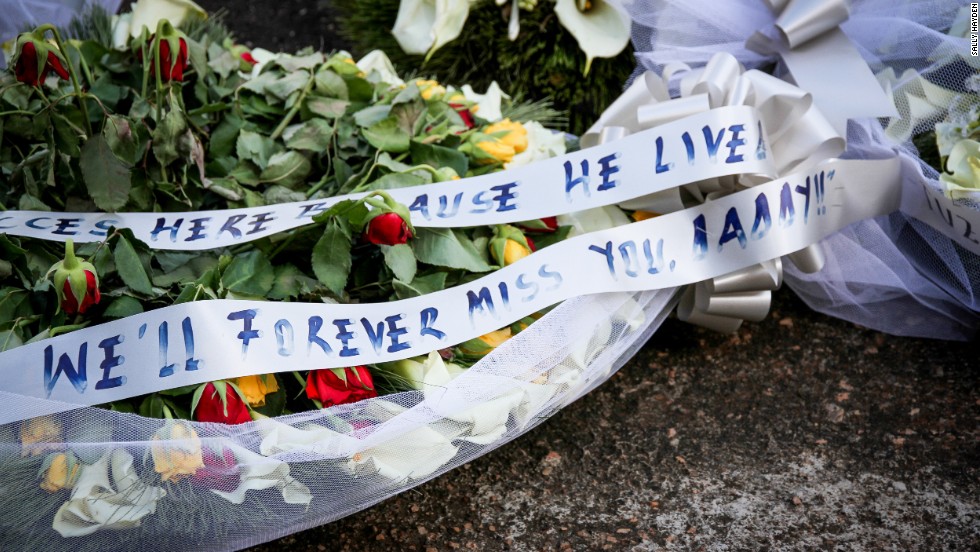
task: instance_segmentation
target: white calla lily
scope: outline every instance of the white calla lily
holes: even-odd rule
[[[523,124],[527,132],[528,146],[523,152],[516,154],[511,162],[505,164],[505,169],[511,169],[549,158],[566,154],[566,146],[564,134],[552,131],[535,121],[530,121]]]
[[[93,464],[82,466],[69,500],[60,507],[54,516],[52,527],[64,537],[72,537],[89,535],[103,529],[123,529],[139,526],[144,517],[156,512],[156,502],[166,495],[166,491],[159,487],[146,485],[137,475],[133,465],[133,457],[123,449],[116,449],[111,454],[107,453]]]
[[[381,50],[373,50],[357,61],[356,65],[362,71],[371,79],[373,73],[377,72],[377,78],[382,82],[395,86],[401,86],[406,83],[399,77],[392,63],[386,54]]]
[[[208,16],[204,9],[191,0],[138,0],[132,7],[130,26],[130,36],[135,37],[140,35],[144,26],[148,28],[151,34],[155,32],[158,22],[163,19],[168,20],[174,27],[178,27],[192,14],[204,19]]]
[[[560,226],[572,226],[569,237],[624,225],[631,222],[627,216],[616,206],[606,206],[560,215],[556,218]]]
[[[957,143],[950,152],[946,165],[951,170],[951,174],[941,173],[940,179],[944,186],[946,195],[952,199],[969,199],[980,203],[980,142],[973,140],[964,139]]]
[[[630,22],[628,16],[611,0],[557,0],[555,12],[560,22],[576,39],[587,59],[584,73],[588,74],[592,61],[596,57],[613,57],[620,53],[630,41]]]
[[[472,0],[402,0],[392,32],[402,49],[405,53],[431,56],[439,48],[458,37],[466,21]]]
[[[312,499],[312,495],[308,487],[289,475],[290,465],[283,461],[263,456],[237,445],[232,444],[228,447],[234,453],[241,483],[235,490],[228,492],[213,489],[210,491],[234,504],[243,504],[247,491],[274,488],[279,489],[285,503],[308,505]]]
[[[461,90],[466,100],[477,103],[473,111],[478,117],[492,123],[502,119],[501,105],[504,99],[510,99],[509,95],[505,94],[497,82],[493,81],[489,86],[484,94],[476,93],[471,86],[467,84],[462,86]]]

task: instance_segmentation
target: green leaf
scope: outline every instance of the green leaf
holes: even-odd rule
[[[405,299],[439,291],[445,289],[446,281],[446,272],[436,272],[436,273],[415,277],[410,284],[397,279],[393,280],[393,286],[396,296],[400,299]]]
[[[285,264],[276,267],[275,272],[275,279],[271,290],[268,295],[270,299],[279,300],[291,299],[306,294],[310,293],[319,286],[318,281],[305,275],[305,274],[292,264]]]
[[[417,259],[423,262],[434,265],[467,270],[471,272],[487,272],[494,268],[486,262],[474,244],[461,232],[443,228],[417,228],[417,234],[413,242],[413,246]]]
[[[15,319],[17,310],[29,296],[28,292],[20,289],[7,287],[0,290],[0,321],[7,322]]]
[[[355,124],[360,127],[369,127],[388,117],[391,113],[392,109],[390,105],[380,104],[367,107],[356,112],[353,117]]]
[[[371,145],[380,150],[395,153],[401,153],[409,150],[410,142],[410,135],[399,126],[398,120],[394,117],[388,117],[362,130],[363,136]]]
[[[407,173],[389,173],[370,183],[367,187],[368,190],[386,190],[416,186],[432,182],[431,181],[415,174]]]
[[[336,295],[342,296],[352,266],[351,249],[351,236],[350,231],[343,219],[334,218],[327,224],[323,234],[314,247],[312,255],[312,266],[317,279]]]
[[[349,100],[353,102],[371,102],[374,98],[374,87],[370,82],[363,78],[353,75],[342,75],[342,78],[346,85]]]
[[[104,312],[104,316],[108,318],[123,318],[144,312],[142,305],[138,300],[132,297],[124,295],[117,298],[112,302]]]
[[[12,349],[18,347],[23,344],[23,340],[20,335],[18,329],[0,331],[0,352]]]
[[[55,115],[52,121],[55,132],[56,144],[59,152],[66,154],[71,157],[77,157],[81,154],[79,145],[80,139],[78,131],[73,126],[66,118],[60,115]]]
[[[351,102],[340,99],[311,96],[306,99],[305,106],[310,112],[321,117],[329,119],[335,119],[342,118]]]
[[[285,151],[273,155],[269,158],[267,166],[259,176],[260,182],[276,184],[288,187],[292,187],[303,182],[311,169],[310,161],[302,154],[295,151]]]
[[[130,168],[113,154],[103,135],[97,134],[89,139],[81,149],[80,169],[88,191],[96,205],[104,211],[115,211],[125,206],[132,185]]]
[[[187,127],[186,122],[182,113],[176,110],[171,110],[164,118],[153,131],[152,138],[154,156],[164,166],[168,165],[180,157],[178,149],[179,140],[182,134],[186,131]]]
[[[410,152],[412,160],[414,164],[427,164],[437,168],[450,166],[460,177],[465,176],[469,165],[468,157],[463,153],[457,150],[432,144],[427,144],[414,140],[410,143]]]
[[[127,163],[131,164],[137,160],[141,154],[139,150],[137,140],[133,133],[131,122],[126,117],[117,115],[112,115],[107,118],[103,127],[102,133],[113,153],[121,160]]]
[[[239,159],[251,161],[262,169],[267,167],[270,158],[275,152],[275,142],[270,138],[248,130],[242,130],[239,135],[236,145],[236,154]]]
[[[298,71],[286,75],[267,85],[266,92],[284,100],[291,94],[303,88],[306,84],[309,77],[308,73]]]
[[[417,269],[417,265],[415,255],[411,247],[405,243],[392,246],[380,246],[382,250],[386,264],[392,271],[397,279],[403,282],[409,283],[414,279]]]
[[[226,157],[231,155],[235,151],[236,141],[240,131],[244,124],[242,120],[232,115],[227,115],[218,125],[211,134],[208,144],[209,151],[213,157]]]
[[[396,118],[400,127],[411,136],[415,136],[420,129],[420,123],[424,122],[422,116],[426,111],[426,102],[419,98],[409,102],[399,103],[392,108],[391,112],[392,116]]]
[[[287,147],[292,149],[310,151],[319,153],[327,151],[330,145],[333,132],[333,128],[326,120],[319,118],[313,118],[308,121],[292,134],[286,142]]]
[[[221,283],[227,289],[239,294],[264,297],[270,290],[274,282],[275,274],[272,264],[260,250],[252,250],[246,253],[236,256],[224,271],[221,277]]]
[[[134,291],[141,294],[148,295],[152,293],[152,285],[143,265],[136,251],[131,243],[127,240],[125,236],[120,235],[113,252],[115,264],[120,277],[127,286]]]
[[[349,95],[347,85],[343,78],[331,69],[324,67],[315,73],[315,90],[320,95],[343,100],[349,100]]]

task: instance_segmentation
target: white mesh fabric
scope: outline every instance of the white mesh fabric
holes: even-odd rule
[[[813,309],[892,334],[962,340],[970,339],[980,326],[978,295],[980,291],[980,262],[977,257],[926,225],[898,214],[854,225],[822,243],[828,258],[827,267],[815,274],[803,274],[787,263],[787,282]],[[903,158],[903,178],[916,185],[941,189],[937,171],[923,161],[908,136],[931,130],[947,116],[948,105],[933,105],[910,97],[918,78],[938,87],[942,100],[971,91],[980,63],[968,55],[968,38],[947,33],[969,2],[956,0],[854,0],[850,19],[841,26],[876,74],[890,73],[894,79],[880,79],[890,87],[902,120],[850,122],[846,157],[860,159],[881,158],[897,154]],[[717,2],[710,0],[635,0],[626,4],[633,21],[633,40],[638,61],[638,72],[650,69],[661,73],[668,64],[682,62],[693,68],[702,67],[717,51],[731,52],[746,68],[773,68],[778,76],[786,72],[775,56],[767,57],[746,49],[745,41],[757,30],[773,23],[775,18],[768,6],[760,0]],[[905,125],[908,131],[884,133],[883,125],[895,130]],[[902,135],[899,143],[889,136]]]
[[[447,471],[517,437],[610,377],[657,328],[673,306],[674,290],[630,294],[607,294],[570,299],[497,349],[442,389],[404,393],[236,426],[189,422],[205,448],[233,450],[236,465],[212,474],[208,480],[162,483],[152,449],[166,445],[170,450],[193,449],[195,440],[152,441],[153,435],[168,422],[93,408],[82,408],[48,418],[61,426],[62,436],[34,444],[33,450],[51,449],[35,457],[23,457],[19,434],[23,422],[0,426],[0,550],[72,549],[77,551],[119,548],[153,550],[196,549],[237,549],[326,523],[367,507]],[[102,468],[98,500],[87,500],[64,489],[50,494],[36,487],[40,460],[49,452],[70,449],[87,467],[82,487],[89,488],[95,471]],[[262,488],[245,492],[239,505],[212,491],[229,472]],[[88,535],[66,538],[51,528],[55,518],[84,529],[77,512],[99,521]],[[15,406],[30,409],[32,403],[21,401]]]

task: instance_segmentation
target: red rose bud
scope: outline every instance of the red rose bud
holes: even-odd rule
[[[101,297],[100,292],[95,274],[91,271],[85,270],[86,285],[84,294],[81,303],[79,303],[73,291],[71,282],[66,278],[62,288],[60,307],[67,315],[84,314],[88,308],[100,301]]]
[[[172,54],[171,40],[163,36],[158,42],[160,63],[162,67],[160,74],[161,80],[165,82],[175,81],[182,82],[184,70],[188,67],[188,51],[186,41],[180,36],[175,44],[179,44],[179,50],[174,58]],[[155,40],[151,37],[149,42],[150,70],[150,76],[156,76],[156,58],[152,48]]]
[[[319,403],[323,409],[336,405],[352,403],[378,396],[370,373],[364,365],[351,368],[314,370],[308,374],[306,392],[308,398]],[[342,374],[343,378],[337,375]]]
[[[235,388],[223,381],[210,382],[199,388],[195,395],[192,407],[194,419],[203,422],[215,422],[229,424],[239,424],[248,422],[252,420],[247,404]]]
[[[240,55],[240,59],[251,65],[255,66],[258,62],[252,55],[250,52],[245,52]]]
[[[199,486],[225,492],[233,491],[239,487],[241,479],[236,457],[230,449],[222,447],[220,455],[209,446],[203,446],[202,451],[202,459],[204,466],[191,476],[191,481]]]
[[[463,121],[467,129],[471,129],[475,127],[475,124],[472,113],[468,107],[462,104],[454,103],[449,103],[450,107],[452,107],[459,115]]]
[[[67,315],[83,314],[93,305],[99,303],[101,296],[99,289],[98,275],[94,266],[89,262],[79,260],[74,253],[73,241],[68,240],[65,245],[65,258],[51,267],[49,274],[53,273],[54,287],[59,300],[59,306]]]
[[[394,212],[386,212],[378,215],[370,220],[365,235],[366,239],[370,242],[377,245],[393,245],[404,244],[412,237],[412,233],[405,221],[400,215]]]
[[[48,48],[42,41],[40,49],[36,45],[35,40],[28,39],[23,41],[14,66],[14,72],[17,80],[28,85],[37,87],[43,83],[49,71],[53,69],[59,77],[68,80],[69,74],[57,55]],[[42,65],[39,59],[39,49],[42,56],[47,56]]]

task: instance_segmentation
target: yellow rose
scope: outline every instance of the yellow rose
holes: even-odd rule
[[[26,420],[20,424],[20,438],[22,446],[22,456],[34,456],[42,454],[46,451],[59,449],[62,445],[61,440],[62,426],[59,420],[50,416],[43,416]]]
[[[508,239],[505,245],[504,252],[504,265],[506,266],[514,263],[521,259],[530,255],[531,251],[526,247],[520,243],[514,240]]]
[[[485,334],[460,346],[460,350],[465,354],[479,356],[483,356],[512,337],[510,326],[505,328]]]
[[[71,488],[74,484],[79,472],[80,467],[74,455],[70,456],[65,453],[58,453],[51,456],[46,470],[44,470],[40,488],[51,493],[67,488]]]
[[[516,153],[513,147],[497,139],[479,141],[476,145],[484,152],[494,159],[484,159],[480,160],[481,163],[488,164],[497,161],[504,163],[509,163],[513,158]]]
[[[193,475],[204,466],[200,439],[191,426],[185,423],[168,421],[167,425],[157,431],[152,438],[154,442],[173,440],[186,442],[159,444],[155,443],[151,444],[151,454],[154,465],[154,470],[161,475],[162,481],[171,481],[176,482],[186,476]]]
[[[418,80],[415,82],[423,99],[428,100],[434,97],[441,97],[446,93],[446,89],[435,80]]]
[[[277,392],[279,389],[277,381],[274,375],[254,375],[235,378],[232,381],[238,388],[252,407],[260,407],[265,405],[265,401],[266,395]]]
[[[632,218],[638,222],[646,220],[660,216],[659,213],[652,212],[648,211],[638,210],[633,213]]]
[[[508,118],[492,124],[485,128],[483,132],[487,134],[507,133],[497,138],[502,142],[513,148],[516,153],[522,153],[528,148],[528,133],[524,126],[518,122],[513,122]]]

